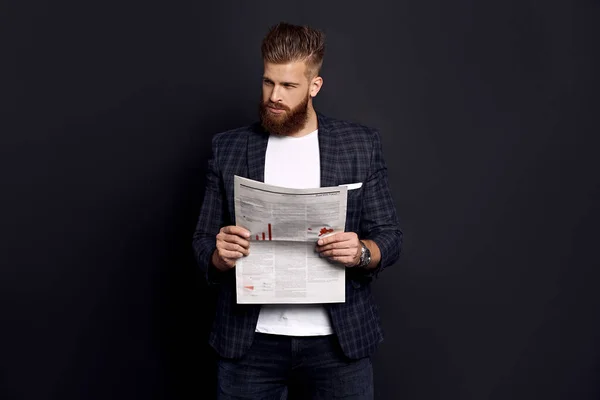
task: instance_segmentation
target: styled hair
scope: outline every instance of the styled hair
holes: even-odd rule
[[[323,32],[317,29],[306,26],[295,25],[282,22],[271,27],[267,34],[262,41],[261,49],[263,61],[275,64],[287,64],[285,63],[304,61],[307,67],[306,75],[310,78],[318,75],[322,65],[325,51],[325,36]]]

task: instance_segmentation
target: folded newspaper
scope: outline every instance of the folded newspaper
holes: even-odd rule
[[[315,250],[316,243],[319,238],[344,231],[345,226],[348,188],[344,186],[306,189],[293,189],[270,185],[242,177],[234,176],[234,192],[236,224],[250,231],[250,254],[238,260],[236,264],[236,291],[238,303],[259,304],[301,304],[345,302],[345,268],[322,257]]]

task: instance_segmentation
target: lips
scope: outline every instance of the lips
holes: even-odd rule
[[[269,110],[270,111],[277,114],[282,113],[286,110],[282,108],[270,107],[272,106],[267,106],[267,107]]]

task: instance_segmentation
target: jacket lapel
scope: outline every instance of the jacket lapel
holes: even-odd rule
[[[264,182],[264,172],[266,152],[269,134],[255,127],[250,134],[248,138],[247,154],[248,166],[248,178],[258,181]]]
[[[337,159],[337,153],[338,155],[336,132],[332,129],[326,117],[318,113],[317,112],[318,122],[318,130],[320,161],[320,167],[321,187],[337,186],[338,174],[337,168],[338,166]]]

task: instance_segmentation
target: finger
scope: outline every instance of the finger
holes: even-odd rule
[[[236,244],[245,248],[249,248],[249,241],[237,235],[229,234],[227,234],[223,232],[222,232],[217,235],[217,241],[222,241],[228,243]]]
[[[319,245],[326,245],[332,243],[338,242],[351,241],[355,239],[359,239],[355,232],[341,232],[333,235],[322,238],[319,239],[317,243]]]
[[[241,254],[246,255],[250,254],[249,253],[249,248],[235,243],[225,242],[218,242],[216,247],[220,250],[223,250],[241,253]]]
[[[321,252],[324,251],[336,249],[356,249],[357,247],[356,245],[349,241],[346,241],[342,242],[336,242],[321,246],[317,246],[317,251]]]
[[[351,240],[350,241],[336,242],[321,246],[316,245],[316,251],[319,252],[331,250],[336,249],[346,249],[351,252],[355,253],[359,251],[359,244]]]
[[[342,233],[337,233],[332,235],[324,237],[318,239],[317,244],[321,246],[322,245],[330,244],[339,240],[340,235],[342,235]]]
[[[218,252],[219,257],[220,257],[225,261],[229,260],[233,260],[233,262],[238,259],[243,257],[244,255],[242,252],[234,250],[223,249],[219,249]]]
[[[329,257],[328,259],[337,264],[340,264],[346,267],[349,267],[354,265],[354,260],[350,257]]]
[[[354,253],[356,252],[348,251],[348,249],[334,249],[330,250],[327,250],[320,253],[321,255],[329,258],[334,257],[352,257],[356,254]]]
[[[250,232],[244,228],[239,226],[227,226],[222,228],[221,227],[221,232],[232,235],[236,235],[243,238],[249,238],[250,236]]]

